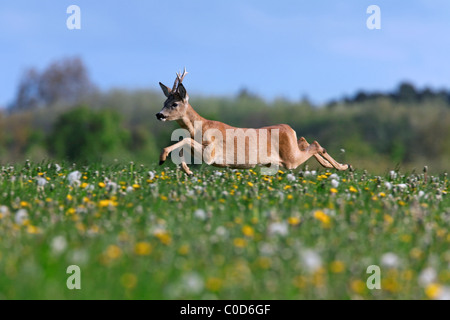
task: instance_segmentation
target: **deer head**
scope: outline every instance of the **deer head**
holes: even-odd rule
[[[172,89],[169,88],[160,82],[158,82],[164,94],[167,98],[161,111],[156,114],[157,119],[161,121],[171,121],[181,119],[187,111],[189,97],[184,86],[183,86],[182,82],[187,73],[185,67],[183,73],[177,73]]]

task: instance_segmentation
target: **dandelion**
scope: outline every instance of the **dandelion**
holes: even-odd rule
[[[342,261],[336,260],[331,263],[330,268],[331,272],[336,273],[342,273],[344,271],[345,267],[344,263]]]
[[[128,188],[127,186],[125,191],[128,193],[130,193],[134,191],[135,190],[132,186],[128,186]]]
[[[106,184],[103,182],[99,182],[98,185],[100,188],[105,188]]]
[[[197,294],[201,292],[203,290],[204,286],[204,282],[200,275],[194,272],[193,272],[183,275],[182,280],[182,284],[185,290],[189,293],[193,294]]]
[[[39,176],[36,180],[38,186],[40,187],[44,187],[48,182],[45,178],[40,177]]]
[[[120,282],[124,288],[128,289],[132,289],[136,286],[137,282],[137,276],[131,273],[126,273],[122,275],[120,279]]]
[[[148,172],[149,176],[149,180],[153,180],[155,177],[155,172],[151,171]]]
[[[247,182],[247,185],[251,187],[252,187],[255,185],[251,182]]]
[[[314,218],[322,222],[323,224],[328,225],[330,222],[330,218],[325,212],[321,210],[318,210],[314,212]]]
[[[386,196],[387,195],[383,192],[381,192],[377,195],[382,198]]]
[[[389,173],[391,179],[396,179],[397,175],[398,174],[394,171],[392,169]]]
[[[300,222],[300,218],[296,217],[289,217],[287,220],[290,225],[294,225],[294,226],[299,224]]]
[[[389,182],[385,182],[384,185],[388,190],[391,190],[392,188],[392,184]]]
[[[236,246],[238,248],[244,248],[246,246],[247,242],[244,238],[235,238],[233,241],[234,246]]]
[[[120,257],[122,253],[122,250],[116,245],[110,245],[106,250],[106,256],[111,259],[116,259]]]
[[[152,251],[152,247],[150,243],[146,242],[139,242],[135,244],[134,251],[137,255],[150,255]]]
[[[242,232],[245,236],[249,237],[253,237],[254,235],[254,229],[250,226],[246,225],[242,227]]]
[[[220,171],[217,170],[215,171],[214,172],[215,175],[220,177],[221,176],[224,174]]]
[[[207,279],[205,287],[210,291],[214,292],[218,292],[221,289],[223,281],[220,279],[216,277],[211,277]]]
[[[402,191],[407,189],[408,185],[404,183],[400,183],[402,184],[397,184],[397,186],[401,191],[402,189]]]
[[[426,286],[425,291],[426,296],[431,299],[435,299],[441,294],[442,290],[442,286],[436,283],[431,283]]]
[[[331,188],[330,191],[333,195],[334,194],[338,193],[338,190],[335,188]]]
[[[358,191],[355,187],[351,186],[349,187],[349,191],[353,193],[357,193]]]

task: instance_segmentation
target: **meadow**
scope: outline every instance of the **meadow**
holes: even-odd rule
[[[107,165],[97,164],[86,166],[64,163],[27,161],[21,164],[0,166],[0,299],[450,299],[450,217],[449,182],[447,174],[431,175],[426,172],[408,172],[388,171],[378,177],[362,170],[342,172],[319,170],[278,171],[276,175],[264,176],[257,170],[220,170],[210,167],[193,168],[194,176],[188,176],[174,166],[151,166],[132,163]],[[66,285],[69,265],[78,265],[81,271],[81,289],[69,290]],[[381,289],[369,289],[365,283],[371,275],[366,269],[372,264],[380,267]]]

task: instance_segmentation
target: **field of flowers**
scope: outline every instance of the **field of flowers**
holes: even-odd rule
[[[0,299],[439,299],[450,299],[450,214],[449,183],[447,174],[432,176],[424,172],[407,174],[391,171],[382,176],[375,176],[363,171],[347,172],[321,171],[279,171],[275,176],[263,176],[256,170],[220,170],[210,167],[195,168],[193,177],[174,167],[152,167],[134,164],[94,165],[87,167],[63,164],[27,162],[19,165],[0,167]],[[69,290],[66,285],[69,265],[78,265],[81,271],[81,289]],[[369,289],[365,283],[371,275],[366,269],[372,264],[380,267],[381,289]]]

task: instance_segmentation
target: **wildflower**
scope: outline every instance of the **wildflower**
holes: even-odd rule
[[[44,187],[48,182],[45,178],[40,177],[39,176],[36,180],[38,186],[40,187]]]
[[[316,251],[309,249],[308,249],[301,252],[301,259],[306,268],[309,272],[314,272],[318,270],[322,267],[322,260],[320,256]]]
[[[349,190],[350,192],[357,193],[358,191],[355,187],[351,186],[350,185]]]
[[[397,173],[395,171],[391,170],[389,174],[391,179],[395,179],[397,177]]]
[[[332,179],[331,181],[331,185],[333,188],[337,188],[339,185],[339,181],[335,179]]]
[[[181,279],[184,289],[188,292],[193,294],[197,294],[201,292],[203,290],[204,286],[204,282],[200,275],[194,272],[193,272],[183,275],[182,279]]]
[[[198,209],[194,212],[194,216],[199,219],[201,220],[205,220],[207,216],[206,217],[206,212],[202,209]]]
[[[155,177],[155,172],[151,171],[148,172],[149,176],[149,180],[153,180]]]
[[[129,193],[134,191],[135,190],[132,186],[128,186],[127,188],[126,186],[126,192]]]
[[[294,195],[291,194],[287,195],[287,199],[290,200],[294,199],[293,198],[293,196]]]
[[[408,185],[404,183],[400,183],[402,184],[398,184],[397,186],[400,190],[404,191],[403,190],[407,189]]]
[[[331,263],[330,268],[331,272],[336,273],[342,273],[344,271],[345,267],[344,263],[342,261],[336,260]]]
[[[237,248],[242,248],[246,246],[247,242],[244,238],[235,238],[233,241],[234,246],[239,247]]]
[[[111,259],[116,259],[120,257],[122,253],[121,249],[116,245],[109,245],[106,251],[106,256]]]
[[[242,231],[245,236],[249,237],[253,237],[254,235],[254,229],[250,226],[246,225],[242,227]]]
[[[359,279],[358,279],[351,281],[350,286],[351,290],[358,294],[362,294],[365,291],[366,287],[366,283]]]
[[[247,182],[248,186],[253,187],[254,186],[252,182]]]
[[[377,195],[380,197],[381,197],[381,198],[386,196],[387,195],[383,192],[381,192]]]
[[[425,291],[426,296],[431,299],[436,299],[440,294],[442,290],[442,288],[439,284],[435,283],[431,283],[426,286]]]
[[[60,165],[55,163],[56,172],[59,172],[61,170],[61,166]]]
[[[221,176],[224,174],[220,171],[217,170],[213,173],[217,176]]]
[[[337,193],[338,193],[338,190],[336,188],[332,188],[331,187],[330,192],[334,194]]]
[[[161,243],[165,245],[169,245],[170,244],[172,240],[170,236],[167,231],[166,231],[162,229],[157,229],[154,233],[155,236],[159,239]]]
[[[389,182],[385,182],[384,185],[388,190],[391,190],[392,188],[392,184]]]
[[[398,267],[400,262],[398,256],[395,254],[391,252],[390,252],[383,254],[381,257],[381,264],[389,268],[394,268]]]
[[[281,236],[286,236],[288,233],[288,227],[287,223],[281,222],[274,222],[276,223],[271,223],[268,227],[268,233],[271,235],[275,235],[277,234]]]
[[[51,241],[50,247],[51,247],[53,253],[58,254],[63,252],[67,247],[67,242],[64,236],[55,236]]]
[[[138,184],[134,184],[131,186],[135,189],[139,189],[141,186]]]
[[[99,182],[98,185],[100,188],[103,188],[107,185],[103,182]]]
[[[431,267],[427,267],[426,269],[422,270],[419,276],[418,280],[420,285],[424,287],[431,284],[432,283],[436,281],[437,275],[436,271]]]
[[[26,209],[20,209],[16,212],[15,217],[15,223],[19,225],[21,225],[25,224],[28,219],[28,214]]]
[[[290,225],[298,225],[300,222],[300,218],[296,217],[289,217],[287,220]]]
[[[295,181],[296,179],[295,175],[294,175],[290,173],[286,176],[286,177],[288,181]]]
[[[216,292],[220,290],[222,286],[223,281],[220,279],[216,277],[211,277],[207,279],[205,287],[210,291]]]
[[[185,244],[183,245],[178,249],[178,253],[181,255],[187,255],[189,253],[190,249],[189,245]]]
[[[80,183],[80,179],[82,175],[81,172],[77,171],[74,171],[70,173],[69,174],[67,177],[68,180],[70,185],[79,185]]]
[[[330,218],[325,212],[321,210],[318,210],[314,212],[314,218],[320,221],[324,224],[326,225],[330,223]]]
[[[134,251],[137,255],[149,255],[152,251],[152,247],[150,243],[146,242],[139,242],[135,244]]]
[[[131,273],[126,273],[122,275],[120,279],[120,282],[124,288],[129,289],[131,289],[135,287],[137,283],[137,276]]]

